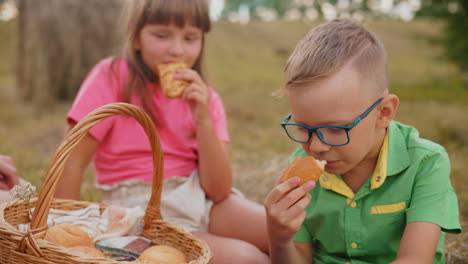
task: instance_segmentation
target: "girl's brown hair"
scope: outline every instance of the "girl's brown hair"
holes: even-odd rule
[[[124,9],[125,37],[123,51],[123,56],[128,64],[129,72],[128,78],[125,85],[122,101],[129,102],[132,95],[135,93],[139,94],[145,111],[152,117],[156,125],[158,125],[157,112],[152,106],[152,92],[145,88],[147,82],[158,82],[158,76],[151,71],[144,63],[139,53],[134,49],[133,45],[143,27],[148,24],[173,24],[179,27],[189,24],[201,29],[204,34],[210,31],[211,25],[207,0],[127,0]],[[202,43],[202,48],[200,54],[192,68],[198,72],[203,78],[202,69],[202,63],[204,48],[205,38],[203,33]],[[114,59],[111,67],[113,68],[118,59]]]

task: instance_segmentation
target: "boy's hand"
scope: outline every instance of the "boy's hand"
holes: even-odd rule
[[[200,76],[195,70],[191,69],[177,69],[176,73],[174,76],[175,79],[184,80],[190,83],[188,87],[185,90],[182,96],[182,100],[187,100],[189,103],[196,122],[199,122],[205,120],[210,117],[209,110],[209,95],[208,88]]]
[[[305,209],[310,202],[311,198],[309,191],[315,187],[315,182],[310,181],[300,186],[298,186],[300,180],[299,177],[294,177],[278,185],[276,185],[266,198],[264,203],[267,216],[267,223],[270,243],[280,244],[284,244],[288,243],[299,229],[303,222],[306,216]]]
[[[16,169],[12,160],[9,156],[6,156],[0,155],[0,190],[9,190],[15,185],[19,184],[19,177],[18,177]]]

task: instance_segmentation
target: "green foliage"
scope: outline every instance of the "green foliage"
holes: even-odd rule
[[[468,1],[464,0],[435,0],[431,1],[427,1],[423,2],[423,8],[420,10],[419,15],[442,20],[446,22],[445,29],[442,37],[437,39],[437,42],[442,45],[445,49],[447,57],[458,65],[461,71],[468,74]]]

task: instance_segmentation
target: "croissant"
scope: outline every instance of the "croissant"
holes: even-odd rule
[[[187,64],[183,62],[176,62],[178,63],[161,64],[157,65],[158,69],[160,84],[163,90],[164,95],[169,98],[174,98],[181,97],[185,89],[189,84],[187,81],[174,79],[174,74],[178,68],[188,68]]]
[[[300,185],[301,185],[309,181],[317,181],[324,171],[322,166],[315,158],[311,156],[305,157],[296,157],[293,161],[288,167],[285,172],[280,179],[280,183],[285,181],[296,176],[300,178]]]

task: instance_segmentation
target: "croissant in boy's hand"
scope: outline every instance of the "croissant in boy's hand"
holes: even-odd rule
[[[174,79],[174,75],[177,69],[182,68],[188,68],[187,64],[183,62],[176,62],[178,63],[161,64],[157,65],[158,69],[160,84],[163,90],[164,95],[169,98],[174,98],[181,97],[185,89],[189,84],[187,81]]]
[[[280,183],[281,183],[291,178],[296,177],[300,177],[300,185],[301,185],[309,181],[315,181],[315,183],[324,172],[323,167],[315,158],[311,156],[306,157],[296,157],[286,170],[280,179]]]

